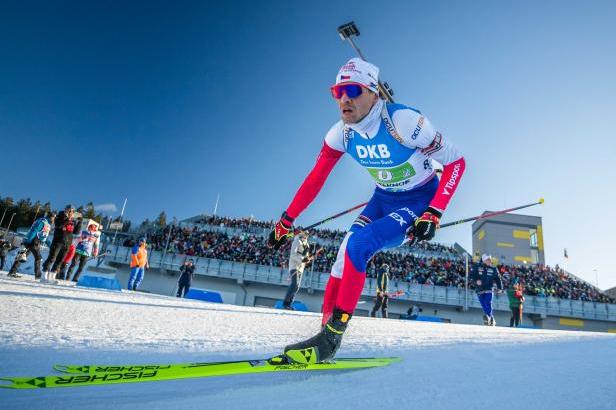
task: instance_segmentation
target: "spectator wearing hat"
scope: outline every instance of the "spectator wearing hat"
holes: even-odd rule
[[[53,223],[56,216],[54,212],[49,217],[45,216],[37,219],[33,224],[26,236],[23,242],[23,250],[17,254],[7,276],[12,277],[20,277],[17,273],[20,264],[26,260],[29,253],[33,254],[35,261],[34,265],[35,273],[35,279],[40,279],[42,275],[41,270],[41,260],[40,245],[46,241],[51,229]]]
[[[43,272],[42,281],[53,281],[60,267],[65,256],[69,249],[73,239],[73,232],[80,230],[80,220],[78,224],[74,217],[74,207],[70,204],[55,217],[53,237],[48,256],[43,265]]]
[[[510,327],[519,327],[522,323],[522,317],[523,303],[525,299],[523,294],[522,289],[516,278],[512,283],[509,288],[507,292],[510,307],[512,314],[510,320]]]
[[[390,268],[388,264],[383,264],[378,271],[377,276],[377,282],[376,299],[375,304],[371,312],[371,317],[376,317],[376,312],[381,309],[383,318],[388,318],[388,301],[389,297],[387,292],[388,288],[389,276]]]
[[[147,257],[146,243],[146,239],[143,237],[138,239],[138,243],[131,249],[130,275],[128,283],[128,290],[136,291],[142,282],[144,275],[145,269],[149,268]]]
[[[81,273],[90,257],[95,257],[98,255],[100,235],[98,231],[98,224],[91,220],[86,230],[82,231],[76,242],[75,249],[75,254],[67,273],[68,274],[67,279],[70,280],[73,268],[78,264],[78,268],[72,281],[77,282]]]
[[[178,282],[178,290],[176,296],[179,298],[185,298],[187,293],[189,292],[194,274],[195,268],[194,264],[193,259],[187,259],[184,263],[180,268],[181,273]]]
[[[484,253],[481,258],[481,262],[473,265],[472,269],[471,280],[474,282],[479,301],[482,307],[484,314],[484,324],[490,326],[495,326],[496,324],[493,314],[492,303],[494,286],[496,286],[498,291],[502,291],[503,287],[502,280],[498,270],[492,264],[492,257]]]

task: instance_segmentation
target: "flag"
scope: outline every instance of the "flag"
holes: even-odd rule
[[[568,255],[567,250],[568,249],[564,248],[564,258],[567,259],[568,259]]]

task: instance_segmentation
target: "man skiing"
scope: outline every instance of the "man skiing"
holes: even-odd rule
[[[494,286],[496,286],[498,291],[502,291],[503,287],[502,280],[498,271],[492,264],[492,256],[483,253],[480,263],[472,264],[471,280],[475,282],[477,295],[483,311],[484,313],[484,324],[488,326],[495,326],[496,324],[493,314],[492,303]]]
[[[25,249],[17,254],[13,263],[7,276],[12,277],[20,277],[17,273],[20,264],[27,259],[28,253],[32,253],[35,260],[34,265],[35,275],[35,279],[41,278],[41,258],[40,245],[45,243],[50,232],[55,219],[55,213],[51,213],[49,217],[45,216],[37,219],[33,224],[22,243]]]
[[[325,290],[323,306],[322,330],[313,338],[285,347],[285,353],[289,359],[303,363],[327,362],[334,357],[360,297],[365,282],[367,261],[381,249],[396,247],[407,241],[412,244],[433,238],[443,213],[458,186],[465,167],[465,160],[455,147],[443,137],[419,111],[403,105],[386,103],[379,98],[378,81],[379,68],[358,58],[352,58],[340,70],[331,91],[340,111],[341,119],[328,132],[316,163],[270,234],[269,243],[276,248],[282,245],[292,231],[292,223],[316,197],[334,166],[343,154],[347,153],[367,170],[376,183],[376,188],[370,201],[352,225],[341,244]],[[444,166],[440,183],[432,167],[432,158]]]
[[[377,310],[381,309],[383,318],[388,318],[388,303],[389,297],[388,293],[389,273],[390,268],[388,264],[383,264],[378,270],[376,281],[377,283],[377,288],[376,301],[374,306],[371,312],[371,317],[376,317]]]

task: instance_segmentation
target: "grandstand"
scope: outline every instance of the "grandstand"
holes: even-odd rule
[[[289,246],[275,252],[266,246],[266,237],[273,223],[249,218],[231,218],[201,215],[180,222],[178,226],[168,226],[164,229],[151,231],[148,235],[150,246],[150,268],[142,288],[153,293],[173,294],[178,269],[188,255],[196,260],[196,279],[192,287],[220,293],[224,302],[242,305],[273,307],[283,297],[288,281],[287,265]],[[473,291],[473,285],[465,286],[466,260],[456,247],[429,242],[413,248],[403,247],[377,254],[368,266],[368,279],[356,315],[367,315],[375,290],[375,267],[386,262],[392,267],[392,290],[402,290],[404,294],[392,302],[390,308],[391,318],[405,318],[410,307],[415,304],[421,306],[426,320],[459,323],[480,323],[479,305]],[[506,285],[515,278],[523,284],[527,298],[524,308],[525,324],[540,328],[610,331],[616,329],[616,306],[613,299],[591,285],[557,268],[527,264],[523,265],[498,265]],[[306,272],[298,298],[312,311],[321,311],[322,293],[339,244],[345,233],[341,231],[315,230],[311,238],[326,249]],[[132,242],[128,239],[121,245],[108,244],[112,260],[123,285],[128,275],[127,263]],[[509,309],[506,297],[500,294],[495,300],[497,323],[508,324]]]

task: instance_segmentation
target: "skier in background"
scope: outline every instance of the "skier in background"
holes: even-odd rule
[[[475,283],[477,295],[483,311],[484,313],[484,324],[490,326],[495,326],[496,324],[493,314],[493,310],[492,305],[494,286],[496,286],[499,293],[502,292],[503,286],[500,275],[496,267],[492,266],[492,256],[485,254],[483,254],[480,262],[473,264],[471,274],[471,280]]]
[[[388,315],[388,303],[389,297],[388,293],[389,273],[390,268],[388,264],[383,264],[378,271],[376,280],[377,284],[376,299],[375,304],[371,312],[371,317],[376,317],[376,313],[380,308],[382,311],[382,317],[387,319]]]
[[[141,237],[131,250],[130,275],[128,283],[128,289],[135,291],[140,285],[144,277],[145,269],[149,268],[147,257],[146,242],[145,238]]]
[[[17,254],[7,276],[12,277],[21,277],[17,273],[20,264],[27,259],[28,254],[32,253],[35,259],[34,263],[35,279],[40,279],[42,275],[41,270],[41,260],[40,245],[45,243],[52,228],[56,215],[52,212],[49,217],[45,216],[37,219],[33,224],[26,236],[23,242],[24,249]]]
[[[316,336],[284,348],[285,354],[292,362],[311,363],[329,361],[334,357],[358,302],[365,282],[367,261],[379,250],[396,247],[407,241],[412,245],[433,238],[442,216],[458,186],[465,169],[465,160],[461,154],[419,111],[403,105],[387,103],[379,98],[378,81],[379,68],[358,58],[352,58],[340,69],[331,92],[338,106],[341,118],[328,132],[315,164],[270,234],[269,244],[277,249],[285,242],[293,228],[294,221],[316,197],[331,171],[343,154],[347,153],[367,170],[376,183],[374,195],[350,228],[341,245],[325,290],[323,305],[322,329]],[[445,166],[440,180],[436,177],[432,163],[433,159]]]
[[[195,268],[193,261],[193,259],[188,259],[180,268],[181,273],[178,282],[178,290],[176,296],[179,298],[185,298],[187,293],[189,292],[194,274]]]

